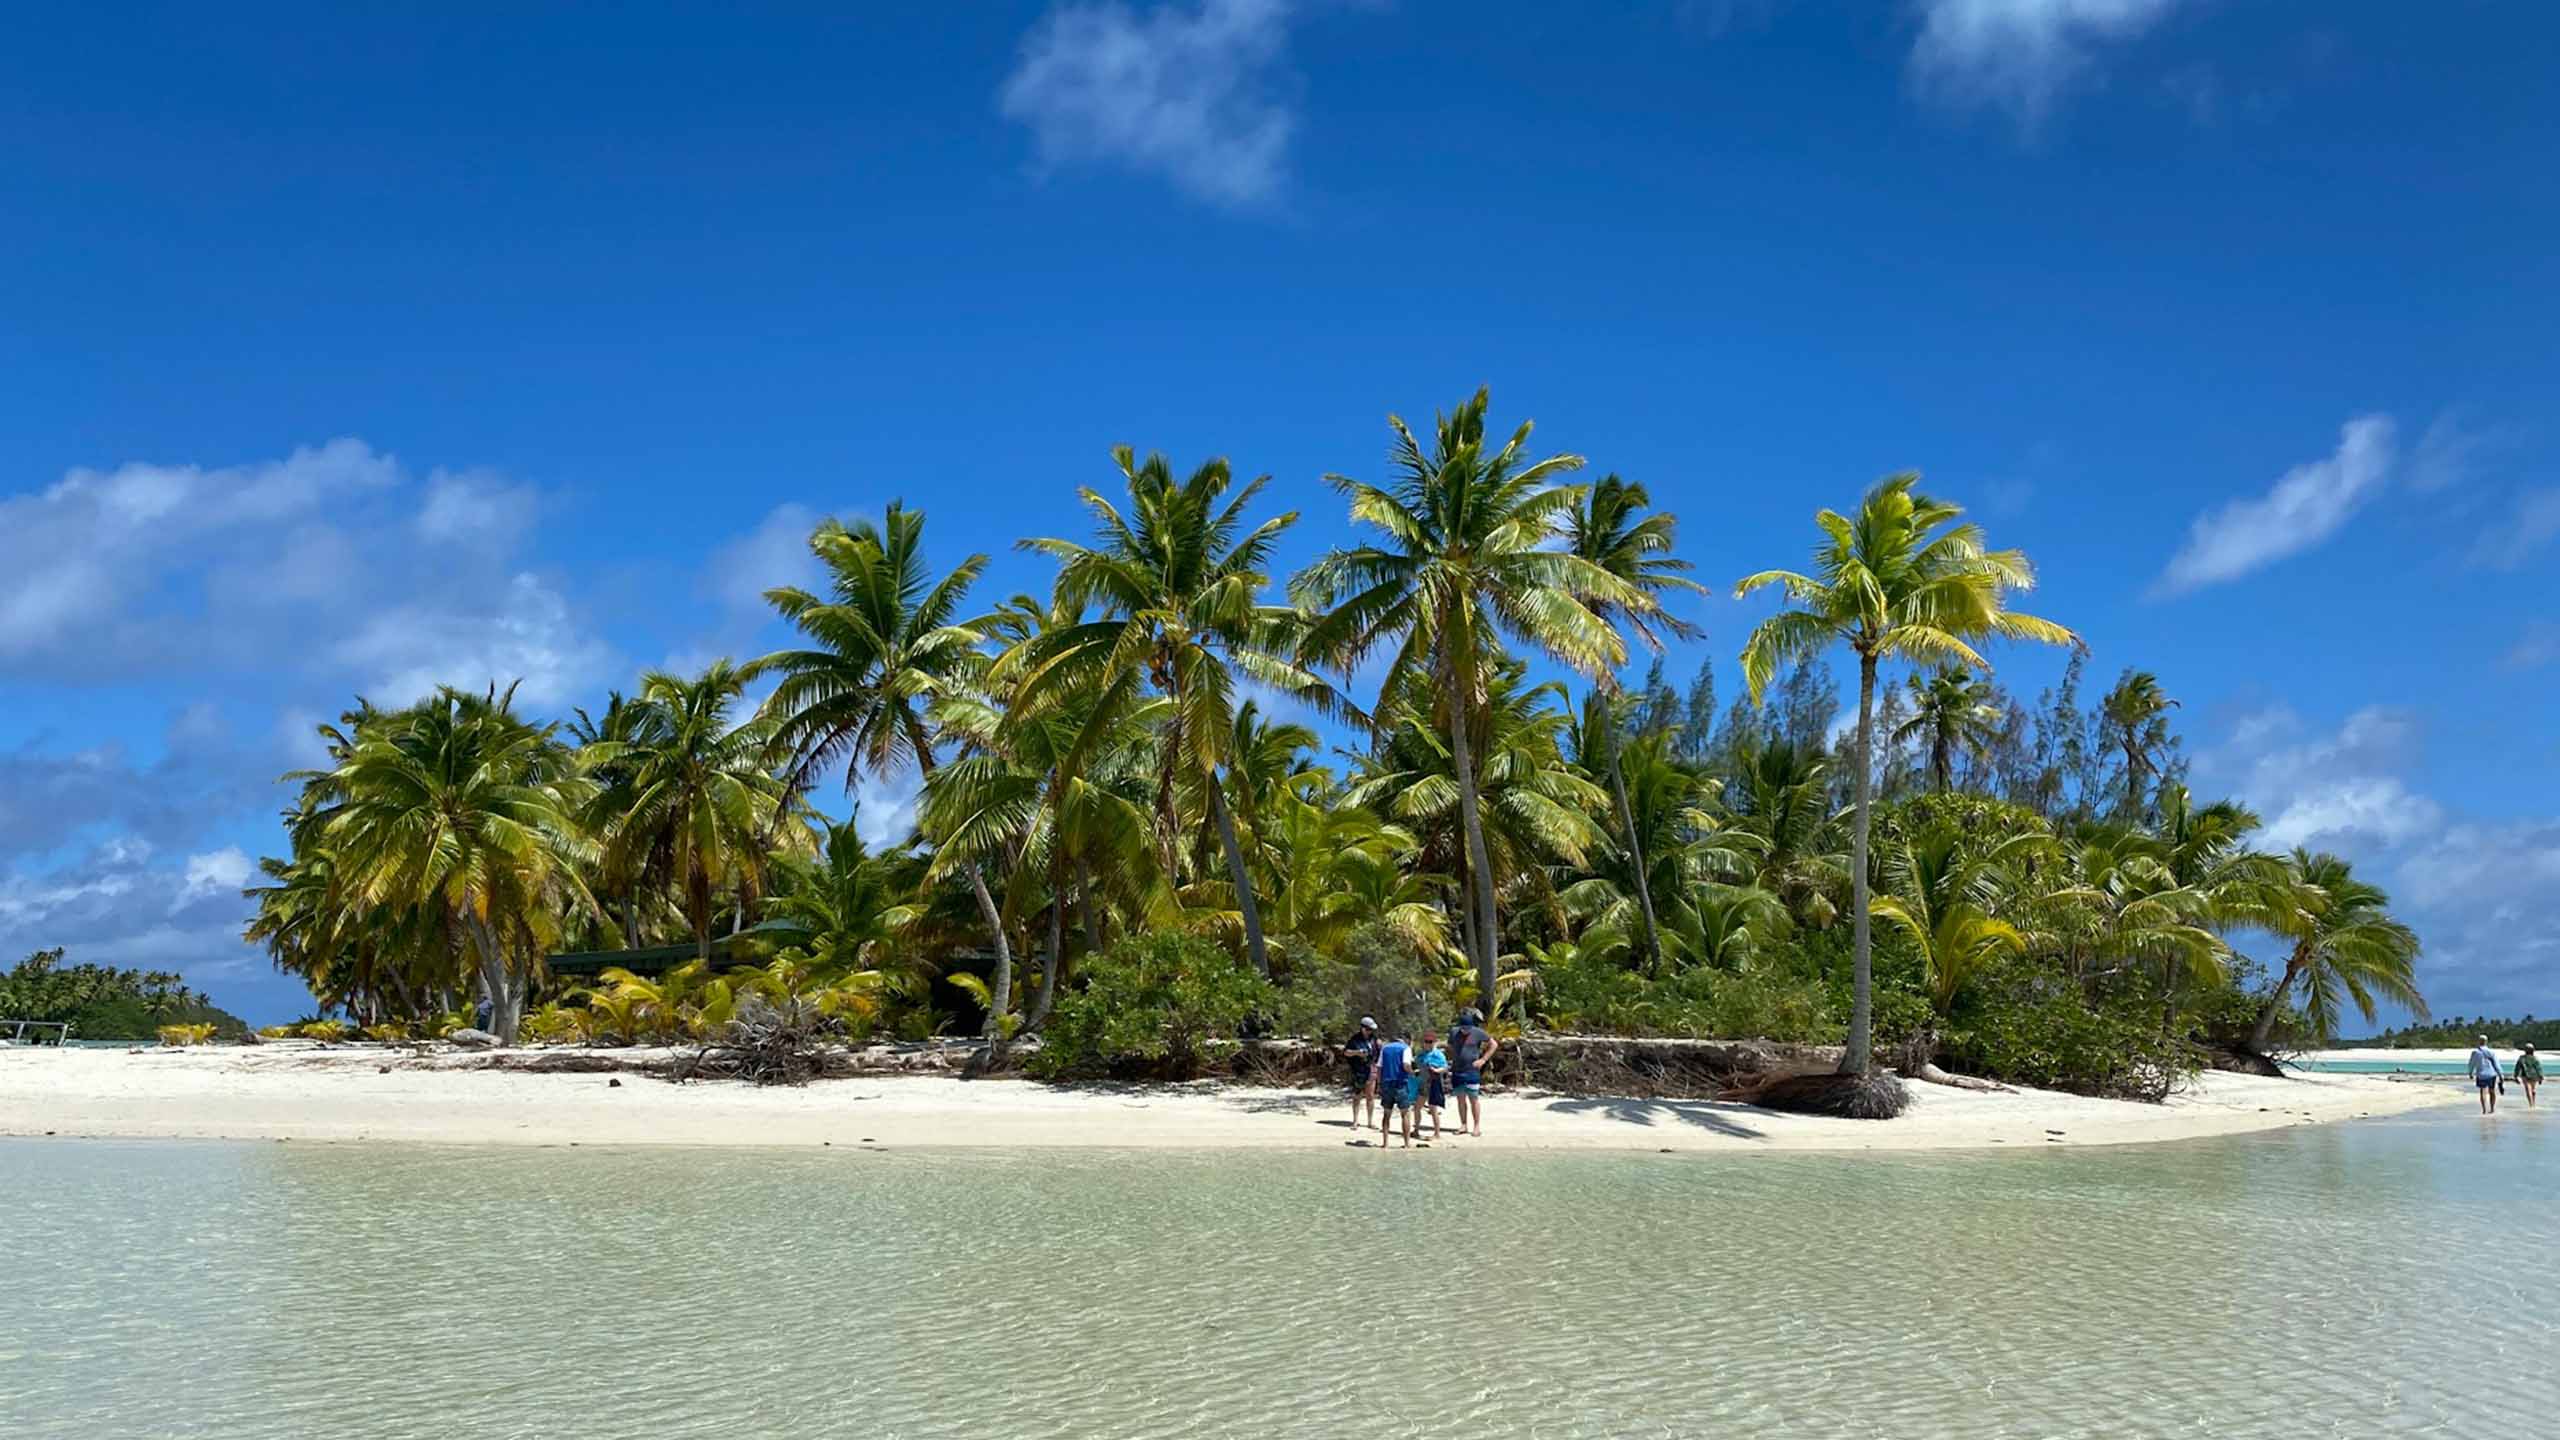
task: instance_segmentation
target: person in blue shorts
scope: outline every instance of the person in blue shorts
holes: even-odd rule
[[[1345,1062],[1352,1110],[1351,1123],[1356,1135],[1363,1128],[1374,1098],[1373,1068],[1379,1042],[1377,1021],[1364,1015],[1354,1036],[1340,1048],[1339,1053]]]
[[[1377,1097],[1380,1148],[1385,1148],[1392,1126],[1400,1126],[1404,1148],[1411,1148],[1415,1134],[1414,1101],[1418,1079],[1413,1046],[1399,1037],[1378,1045],[1373,1066],[1373,1088]]]
[[[1451,1068],[1447,1054],[1440,1046],[1438,1033],[1427,1030],[1422,1037],[1423,1052],[1420,1063],[1424,1085],[1424,1102],[1428,1113],[1433,1141],[1440,1140],[1442,1109],[1446,1105]]]
[[[2469,1069],[2478,1091],[2480,1111],[2483,1115],[2495,1114],[2499,1092],[2504,1077],[2494,1053],[2489,1046],[2489,1037],[2485,1034],[2478,1037],[2477,1044],[2469,1058]]]
[[[1480,1138],[1482,1071],[1499,1050],[1499,1042],[1483,1027],[1481,1014],[1472,1008],[1461,1012],[1458,1026],[1450,1033],[1448,1051],[1451,1067],[1451,1085],[1457,1101],[1457,1133]]]

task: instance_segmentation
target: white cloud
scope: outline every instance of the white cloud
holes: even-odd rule
[[[458,472],[438,470],[428,476],[426,497],[415,522],[420,535],[431,542],[476,545],[498,545],[510,550],[532,522],[537,504],[531,488],[510,484],[487,472],[477,470]]]
[[[2560,624],[2547,620],[2537,620],[2526,623],[2514,644],[2503,657],[2503,665],[2510,670],[2523,670],[2537,668],[2560,658]]]
[[[2263,496],[2235,501],[2196,519],[2185,542],[2154,586],[2153,595],[2175,595],[2231,580],[2322,543],[2337,532],[2386,483],[2394,460],[2394,425],[2388,416],[2367,414],[2343,425],[2337,449],[2327,458],[2293,467]]]
[[[855,779],[856,831],[867,847],[875,849],[898,844],[906,840],[915,827],[921,786],[920,776],[910,770],[878,780],[866,773]]]
[[[560,706],[610,677],[616,662],[612,651],[579,627],[565,599],[532,573],[518,573],[490,597],[443,596],[401,604],[372,614],[335,647],[334,658],[366,675],[365,694],[384,706],[407,705],[446,684],[469,690],[516,685],[518,701],[531,706]]]
[[[1923,93],[1953,104],[1997,104],[2011,110],[2030,132],[2043,121],[2063,91],[2091,70],[2099,46],[2127,41],[2150,28],[2177,7],[2181,0],[1916,0],[1922,26],[1910,56],[1911,75]]]
[[[2250,805],[2267,822],[2258,842],[2274,849],[2329,848],[2355,840],[2394,846],[2433,832],[2443,822],[2443,811],[2431,798],[2412,792],[2396,773],[2417,761],[2419,725],[2409,713],[2389,707],[2367,707],[2349,716],[2332,735],[2303,739],[2301,721],[2290,709],[2278,705],[2240,718],[2225,741],[2197,756],[2198,773]]]
[[[2510,426],[2473,426],[2460,411],[2447,411],[2433,419],[2407,460],[2407,483],[2414,492],[2429,493],[2448,488],[2473,477],[2489,458],[2513,446],[2519,434]]]
[[[2474,563],[2502,570],[2518,570],[2554,537],[2560,537],[2560,486],[2525,491],[2517,495],[2509,514],[2479,538],[2473,552]]]
[[[763,592],[785,586],[816,590],[824,583],[824,570],[807,545],[820,517],[806,506],[788,502],[770,511],[753,530],[723,543],[713,551],[697,587],[699,593],[719,603],[734,618],[760,622],[773,614]]]
[[[397,462],[353,438],[295,450],[283,460],[220,468],[131,463],[107,471],[77,467],[45,490],[0,501],[0,661],[95,646],[151,586],[135,583],[168,563],[195,564],[227,537],[275,528],[330,503],[380,490],[397,480]]]
[[[218,850],[189,856],[185,865],[183,882],[171,908],[178,909],[198,900],[219,896],[236,896],[255,871],[255,865],[245,853],[235,846],[226,846]]]
[[[2298,847],[2319,849],[2359,837],[2386,845],[2401,844],[2432,832],[2443,820],[2441,808],[2394,777],[2357,777],[2318,783],[2303,791],[2269,819],[2260,843],[2279,851]]]
[[[1143,13],[1116,1],[1068,2],[1053,8],[1029,33],[998,98],[1002,114],[1029,127],[1043,167],[1106,164],[1163,176],[1194,196],[1222,206],[1243,207],[1269,201],[1285,182],[1287,151],[1298,117],[1283,93],[1294,78],[1285,66],[1286,33],[1294,0],[1171,0]]]

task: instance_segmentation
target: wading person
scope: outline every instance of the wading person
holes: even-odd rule
[[[1461,1012],[1458,1025],[1452,1030],[1448,1046],[1451,1069],[1451,1085],[1456,1097],[1458,1133],[1482,1137],[1481,1118],[1482,1071],[1498,1051],[1499,1044],[1482,1025],[1480,1013],[1471,1008]]]
[[[1414,1072],[1414,1053],[1411,1044],[1401,1039],[1391,1039],[1378,1046],[1373,1067],[1373,1089],[1376,1095],[1380,1147],[1385,1149],[1392,1127],[1400,1126],[1404,1148],[1411,1148],[1415,1133],[1414,1100],[1417,1078]]]
[[[2504,1078],[2493,1051],[2489,1048],[2489,1036],[2481,1035],[2469,1058],[2470,1072],[2477,1088],[2481,1114],[2495,1114],[2500,1084]]]
[[[2513,1077],[2520,1085],[2529,1108],[2536,1107],[2538,1087],[2543,1077],[2542,1065],[2533,1043],[2527,1042],[2521,1047],[2521,1051],[2512,1068]]]
[[[1375,1018],[1364,1016],[1352,1038],[1339,1049],[1346,1066],[1352,1111],[1351,1122],[1356,1135],[1363,1127],[1374,1100],[1375,1091],[1372,1077],[1378,1042],[1378,1028]]]

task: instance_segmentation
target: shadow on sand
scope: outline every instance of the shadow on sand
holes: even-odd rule
[[[1594,1097],[1559,1097],[1546,1100],[1546,1109],[1567,1114],[1598,1114],[1619,1122],[1649,1127],[1671,1123],[1691,1125],[1733,1138],[1748,1139],[1765,1138],[1764,1133],[1741,1122],[1754,1113],[1752,1106],[1704,1100],[1645,1099]]]

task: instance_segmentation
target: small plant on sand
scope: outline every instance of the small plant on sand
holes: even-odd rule
[[[158,1037],[162,1045],[175,1048],[198,1046],[211,1043],[217,1027],[210,1023],[166,1025],[157,1027]]]

